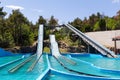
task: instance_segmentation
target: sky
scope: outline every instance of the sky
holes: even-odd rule
[[[8,13],[6,17],[10,16],[9,15],[12,11],[13,10],[19,9],[24,15],[26,17],[35,24],[39,17],[39,16],[43,16],[45,19],[49,20],[49,19],[52,15],[57,19],[58,19],[60,24],[66,23],[70,21],[72,21],[76,18],[78,17],[83,20],[86,16],[88,18],[90,15],[94,13],[95,15],[98,11],[99,12],[102,14],[106,15],[110,17],[114,16],[120,9],[120,0],[0,0],[1,2],[0,7],[4,7],[4,11]]]

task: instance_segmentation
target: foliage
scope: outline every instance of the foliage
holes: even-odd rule
[[[34,40],[34,36],[32,32],[31,33],[30,28],[27,24],[23,24],[21,28],[21,42],[20,42],[22,46],[27,46],[32,44]]]
[[[117,26],[117,25],[116,21],[112,18],[108,18],[107,20],[106,18],[106,23],[107,29],[111,30],[115,30]]]
[[[82,20],[81,20],[78,18],[77,18],[72,21],[74,22],[71,22],[72,25],[78,29],[81,30],[82,24]]]
[[[100,19],[99,22],[99,26],[101,31],[107,30],[106,29],[106,24],[105,19]]]
[[[23,31],[22,32],[23,27],[22,27],[24,24],[29,25],[29,20],[28,22],[27,18],[25,18],[23,14],[18,10],[14,10],[13,9],[12,14],[11,13],[7,20],[8,22],[9,23],[11,24],[8,24],[12,29],[12,34],[14,38],[15,44],[18,45],[22,45],[21,41],[24,42],[24,39],[22,39],[23,35],[22,37]],[[25,30],[25,32],[26,32],[26,31]]]
[[[46,25],[47,24],[47,20],[43,18],[45,17],[41,16],[40,16],[37,23],[35,24],[38,26],[41,24]]]
[[[93,31],[99,31],[100,30],[99,23],[100,22],[96,22],[96,25],[95,23]]]
[[[55,28],[59,25],[58,22],[58,20],[52,16],[51,16],[49,20],[45,19],[43,16],[39,16],[39,18],[36,23],[35,25],[26,18],[20,11],[21,10],[13,10],[11,14],[6,19],[5,17],[7,13],[3,11],[3,7],[0,7],[0,47],[5,47],[22,46],[31,46],[34,41],[37,40],[38,34],[38,27],[40,24],[44,24],[45,26],[44,38],[47,39],[49,39],[49,34],[55,34],[58,41],[59,40],[63,41],[66,43],[70,44],[72,46],[79,44],[80,44],[79,41],[74,38],[74,33],[70,33],[72,32],[70,30],[66,28],[62,28],[62,29],[57,31]],[[109,17],[99,13],[90,15],[88,18],[84,18],[83,20],[78,17],[73,20],[74,21],[68,22],[79,30],[83,32],[99,31],[112,30],[120,29],[120,9],[116,14],[115,16],[111,17]],[[73,36],[73,37],[71,36],[72,34]]]
[[[102,31],[106,30],[106,23],[104,19],[101,19],[95,23],[93,31]]]
[[[0,47],[6,48],[6,47],[21,46],[28,46],[33,44],[31,43],[33,43],[35,39],[34,40],[35,36],[35,33],[34,35],[35,30],[30,26],[33,26],[33,24],[29,22],[25,16],[18,10],[13,10],[11,14],[10,14],[8,18],[4,19],[4,18],[6,14],[6,13],[2,11],[3,9],[4,8],[0,8]]]
[[[57,26],[58,25],[58,21],[53,17],[55,16],[51,16],[51,17],[48,23],[49,26]]]
[[[0,18],[2,18],[8,13],[4,12],[3,11],[3,7],[0,7]]]

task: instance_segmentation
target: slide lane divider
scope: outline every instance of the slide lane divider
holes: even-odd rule
[[[4,64],[0,65],[0,68],[2,68],[6,66],[16,62],[21,60],[25,57],[21,57],[21,58],[14,60]]]
[[[19,64],[8,70],[9,73],[12,73],[16,71],[28,62],[33,59],[34,56],[35,58],[36,54],[35,54],[31,56],[27,59]]]

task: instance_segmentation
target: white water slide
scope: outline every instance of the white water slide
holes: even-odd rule
[[[37,50],[36,55],[37,53],[37,58],[33,63],[28,69],[27,72],[28,70],[28,72],[33,70],[33,69],[40,59],[42,55],[43,51],[43,38],[44,30],[44,26],[42,25],[39,26],[38,35],[38,41]]]
[[[36,51],[38,58],[42,55],[43,51],[43,36],[44,30],[43,25],[41,25],[39,26],[38,35],[38,39],[37,52]]]
[[[86,35],[71,25],[69,24],[66,25],[65,23],[66,28],[67,27],[75,33],[85,41],[90,45],[100,52],[102,55],[115,58],[116,57],[118,57],[114,54],[115,53],[111,51],[97,42]]]
[[[49,35],[50,39],[51,46],[50,47],[52,55],[57,58],[60,56],[61,56],[59,51],[58,44],[55,39],[55,35]]]

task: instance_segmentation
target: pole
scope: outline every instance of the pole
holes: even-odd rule
[[[116,55],[117,53],[116,48],[117,48],[116,44],[116,40],[114,40],[114,51]]]

